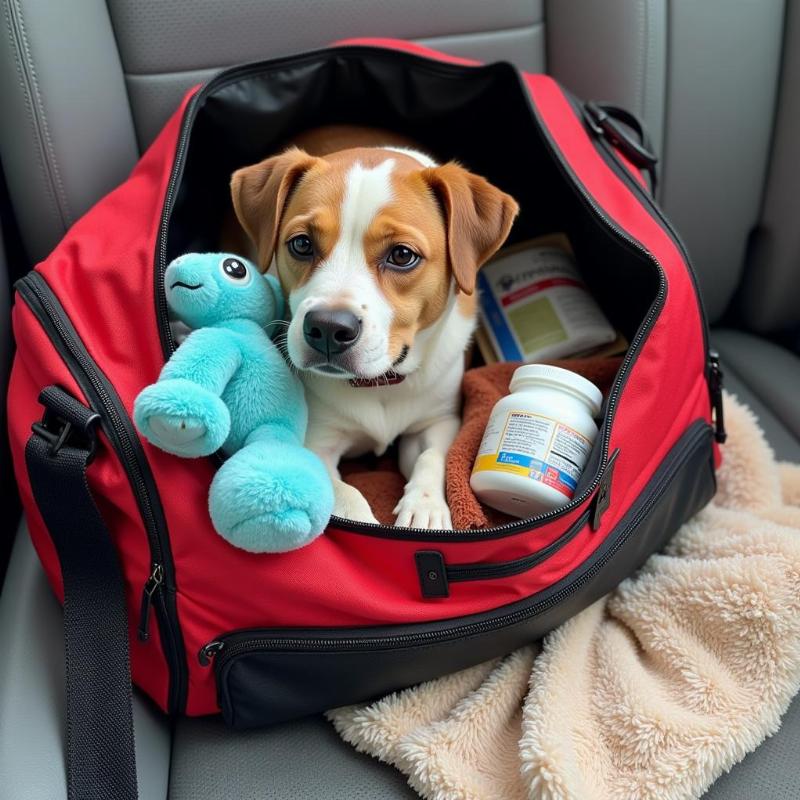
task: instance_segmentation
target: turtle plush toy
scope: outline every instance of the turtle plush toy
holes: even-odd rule
[[[209,489],[209,512],[216,531],[231,544],[252,552],[283,552],[306,545],[324,530],[333,508],[333,488],[326,470],[316,455],[302,446],[308,419],[302,385],[267,332],[284,314],[284,301],[276,278],[260,274],[251,262],[227,253],[191,253],[172,260],[165,273],[165,290],[172,317],[193,329],[162,369],[159,380],[139,393],[134,405],[134,421],[144,437],[163,450],[184,457],[208,456],[221,449],[228,457],[217,471]]]

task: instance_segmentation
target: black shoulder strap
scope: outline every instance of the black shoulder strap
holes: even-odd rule
[[[137,793],[127,618],[122,575],[117,552],[90,492],[85,473],[93,455],[99,416],[57,387],[47,387],[39,397],[46,410],[42,423],[36,423],[25,450],[26,463],[34,498],[57,551],[64,585],[64,623],[66,662],[66,747],[68,800],[135,800]]]

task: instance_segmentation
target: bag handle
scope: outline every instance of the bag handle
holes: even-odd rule
[[[643,122],[634,114],[618,106],[606,102],[590,101],[584,104],[585,117],[590,128],[596,135],[604,137],[615,147],[636,167],[649,173],[651,194],[655,196],[657,185],[657,167],[658,159],[653,149],[649,135]],[[638,143],[619,123],[635,133],[639,140]]]
[[[66,739],[67,795],[69,800],[135,800],[138,796],[133,725],[127,613],[123,577],[116,549],[92,497],[85,473],[94,455],[99,417],[57,386],[45,388],[38,399],[46,409],[42,421],[34,424],[24,453],[33,496],[57,551],[63,580],[66,683]]]

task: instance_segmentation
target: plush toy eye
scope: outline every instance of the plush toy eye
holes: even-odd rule
[[[248,279],[250,274],[248,269],[244,262],[240,259],[235,257],[225,257],[220,263],[220,268],[224,276],[233,282],[240,283]]]
[[[391,250],[386,260],[386,265],[390,268],[402,270],[409,270],[417,266],[421,259],[420,255],[410,248],[404,245],[396,245]]]
[[[300,234],[290,239],[287,243],[288,250],[294,257],[302,260],[306,260],[312,258],[314,254],[314,247],[310,237],[304,234]]]

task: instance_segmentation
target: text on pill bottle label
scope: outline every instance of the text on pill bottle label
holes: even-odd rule
[[[591,449],[591,442],[584,436],[573,429],[553,419],[542,415],[519,411],[510,411],[506,413],[493,414],[487,426],[473,471],[500,471],[518,475],[543,483],[572,498],[578,481]]]

